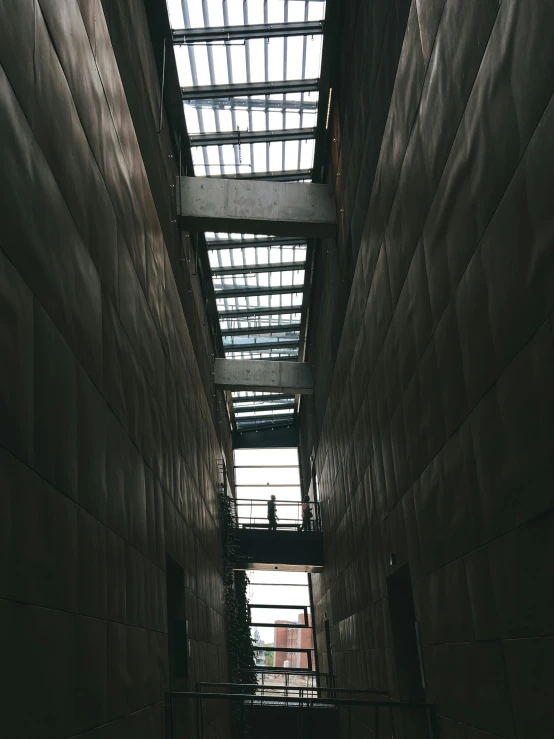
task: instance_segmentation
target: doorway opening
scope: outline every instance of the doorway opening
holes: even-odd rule
[[[425,700],[425,686],[418,627],[415,610],[409,565],[405,564],[387,578],[387,587],[398,685],[399,699],[408,701],[421,702]]]
[[[166,554],[166,587],[167,609],[168,647],[168,664],[170,689],[174,688],[176,679],[189,677],[189,648],[188,623],[185,618],[185,602],[184,569]]]

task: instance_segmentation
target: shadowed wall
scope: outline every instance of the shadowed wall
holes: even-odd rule
[[[162,737],[162,701],[168,682],[165,554],[182,569],[180,618],[189,620],[191,643],[190,680],[171,681],[174,687],[192,686],[199,676],[210,681],[227,678],[217,499],[218,467],[230,439],[220,435],[212,375],[210,338],[196,306],[200,288],[181,260],[185,248],[175,227],[172,185],[176,172],[167,126],[158,138],[159,84],[142,1],[119,1],[106,19],[99,0],[22,0],[16,4],[3,0],[0,4],[0,451],[0,624],[4,636],[1,728],[5,737]]]
[[[315,394],[302,400],[301,436],[305,481],[312,484],[308,461],[313,452],[322,508],[325,549],[324,573],[313,576],[320,669],[327,669],[323,614],[330,616],[334,667],[343,684],[388,689],[401,696],[390,609],[391,575],[407,564],[423,651],[427,701],[437,704],[443,739],[505,737],[532,739],[551,737],[554,725],[551,664],[554,657],[553,606],[554,350],[553,346],[554,258],[551,194],[554,171],[554,48],[550,42],[554,8],[551,2],[418,0],[409,3],[345,2],[345,18],[331,120],[332,178],[336,186],[342,228],[337,243],[324,242],[316,263],[307,358],[314,364]],[[404,7],[410,11],[400,56],[399,32]]]

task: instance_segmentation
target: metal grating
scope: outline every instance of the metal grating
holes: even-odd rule
[[[323,0],[167,0],[195,175],[310,181],[313,166],[323,31],[326,4]],[[298,357],[307,243],[297,239],[241,234],[205,233],[226,357],[240,359],[273,359],[296,361]],[[278,394],[233,392],[234,417],[238,429],[284,423],[294,418],[294,403]],[[240,412],[241,403],[247,403],[248,415]]]

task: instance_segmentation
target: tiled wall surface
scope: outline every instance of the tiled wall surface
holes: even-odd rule
[[[179,264],[180,244],[169,206],[175,164],[163,154],[169,150],[167,130],[144,146],[156,124],[159,95],[142,2],[123,0],[108,27],[100,1],[68,0],[0,0],[0,626],[3,637],[1,735],[15,739],[72,737],[149,739],[162,736],[162,700],[168,685],[165,553],[183,567],[192,644],[191,686],[198,676],[212,681],[226,677],[224,618],[216,492],[223,441],[218,436],[207,341],[189,303],[184,314],[181,297],[190,278]],[[125,38],[129,66],[121,67],[123,41],[115,35],[126,14],[132,21],[135,47]]]
[[[395,56],[404,3],[348,1],[345,5],[341,74],[332,114],[333,166],[341,223],[338,244],[325,244],[317,265],[308,359],[315,363],[315,397],[302,405],[303,460],[315,450],[326,545],[324,572],[314,577],[320,669],[326,668],[323,613],[331,619],[335,670],[344,683],[397,690],[386,579],[395,569],[388,560],[394,552],[398,567],[409,563],[427,681],[427,699],[438,706],[442,739],[545,739],[554,735],[553,621],[554,463],[554,225],[552,205],[554,174],[554,47],[551,41],[554,7],[549,1],[502,0],[413,0],[395,77]]]

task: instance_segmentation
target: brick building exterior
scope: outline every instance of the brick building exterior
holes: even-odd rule
[[[294,652],[294,650],[301,649],[312,649],[313,645],[312,632],[311,628],[295,628],[295,624],[305,624],[304,614],[300,613],[296,622],[280,620],[275,621],[275,646],[280,649],[289,648],[291,652],[275,652],[275,667],[287,667],[293,669],[308,669],[308,655],[305,653]],[[308,616],[308,627],[312,625],[311,613]],[[288,623],[290,626],[283,626]]]

